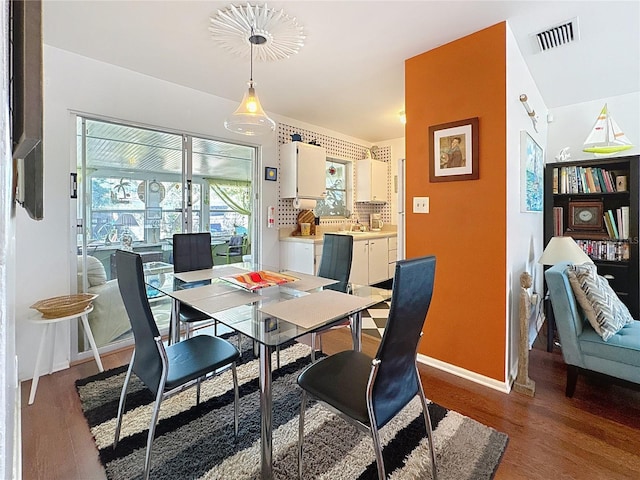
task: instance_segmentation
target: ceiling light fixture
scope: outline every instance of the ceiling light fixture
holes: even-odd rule
[[[304,44],[303,28],[298,24],[295,18],[290,17],[281,10],[270,8],[266,5],[253,5],[249,3],[245,5],[232,5],[210,17],[209,31],[216,42],[225,50],[242,57],[247,55],[246,45],[250,43],[251,76],[248,89],[240,106],[225,122],[225,126],[228,130],[246,135],[257,135],[275,130],[275,123],[263,111],[256,94],[253,79],[253,60],[260,61],[274,61],[288,58],[299,51]]]
[[[248,83],[248,89],[243,98],[240,104],[233,114],[229,118],[225,120],[224,125],[227,130],[249,136],[255,136],[273,132],[275,129],[275,122],[269,118],[262,108],[255,90],[255,83],[253,80],[253,46],[262,44],[266,42],[266,37],[259,34],[255,34],[252,26],[250,38],[248,38],[250,45],[250,79]]]

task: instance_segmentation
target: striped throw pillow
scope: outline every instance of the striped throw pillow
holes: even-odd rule
[[[572,289],[577,300],[595,331],[606,341],[626,325],[634,321],[627,307],[620,300],[605,278],[597,274],[596,265],[589,263],[579,265],[570,265],[567,272]]]

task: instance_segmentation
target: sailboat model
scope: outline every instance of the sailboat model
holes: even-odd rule
[[[597,154],[598,155],[607,155],[626,150],[631,149],[633,146],[629,140],[607,110],[607,104],[605,104],[600,113],[589,135],[585,141],[583,151]]]

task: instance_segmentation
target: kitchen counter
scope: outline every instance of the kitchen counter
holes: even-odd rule
[[[368,239],[382,238],[397,237],[397,231],[387,231],[383,230],[381,231],[353,232],[343,231],[323,232],[328,233],[346,235],[353,235],[354,241],[359,239],[363,240]],[[323,244],[323,234],[319,235],[303,236],[293,236],[281,237],[279,241],[288,242],[298,242],[318,244]]]

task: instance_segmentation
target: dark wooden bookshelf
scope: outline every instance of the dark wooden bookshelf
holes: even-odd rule
[[[624,242],[628,244],[628,259],[620,260],[599,258],[597,254],[591,256],[598,269],[599,274],[605,276],[622,301],[626,304],[634,318],[638,319],[640,311],[639,295],[640,285],[639,227],[640,205],[639,196],[640,170],[639,166],[640,156],[633,155],[608,158],[548,163],[545,167],[544,190],[544,236],[545,246],[554,235],[554,207],[563,207],[563,235],[569,235],[577,241],[588,240],[610,242],[614,249],[616,243]],[[578,230],[568,231],[569,219],[569,202],[584,200],[597,200],[602,202],[604,212],[610,210],[614,212],[623,206],[629,206],[628,239],[611,238],[605,228],[601,231],[582,231]],[[616,176],[627,176],[627,190],[611,192],[573,193],[554,193],[554,168],[559,170],[564,167],[597,167],[612,173]]]

